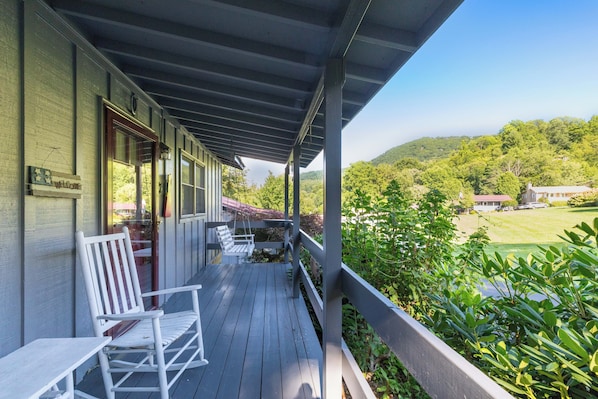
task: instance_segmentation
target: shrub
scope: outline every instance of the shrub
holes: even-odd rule
[[[504,206],[502,207],[516,207],[518,204],[517,200],[506,200],[508,201],[504,201],[502,205]]]
[[[418,201],[409,200],[396,182],[391,182],[381,198],[373,198],[359,191],[344,206],[343,217],[343,261],[357,273],[398,305],[417,318],[423,317],[429,310],[427,291],[434,290],[431,273],[437,266],[451,261],[455,228],[452,222],[454,211],[446,205],[446,198],[437,191],[430,191]],[[343,326],[345,341],[380,398],[428,398],[427,394],[407,372],[396,357],[350,304],[345,304]]]
[[[491,256],[482,252],[480,258],[468,257],[469,275],[482,277],[470,285],[463,284],[462,274],[452,278],[450,273],[441,273],[445,288],[434,297],[434,314],[427,319],[430,326],[451,345],[513,394],[529,398],[598,398],[598,217],[591,226],[585,223],[576,226],[577,232],[565,231],[563,238],[567,245],[561,248],[554,247],[542,248],[526,258],[504,258],[497,253]],[[496,294],[485,298],[476,288],[484,282],[492,286]],[[450,289],[457,286],[461,289]]]
[[[598,189],[593,189],[593,190],[578,194],[571,197],[568,202],[567,202],[569,206],[574,207],[587,207],[598,206]]]
[[[343,261],[362,277],[413,316],[417,317],[427,312],[427,293],[433,283],[430,273],[438,265],[451,261],[456,228],[452,222],[454,211],[446,205],[446,196],[435,190],[431,190],[416,202],[407,199],[398,184],[392,181],[381,198],[372,198],[358,190],[352,200],[345,204],[343,214]]]

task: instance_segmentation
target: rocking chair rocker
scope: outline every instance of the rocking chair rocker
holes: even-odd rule
[[[105,349],[98,354],[105,386],[107,398],[114,399],[116,392],[160,392],[162,399],[169,399],[169,390],[186,369],[205,365],[209,363],[204,357],[204,351],[197,289],[201,289],[201,285],[186,286],[145,293],[141,293],[135,261],[128,230],[125,226],[122,233],[85,237],[81,230],[76,233],[77,249],[82,267],[95,335],[103,336],[105,332],[121,323],[137,322],[120,336],[115,337]],[[180,292],[190,292],[193,310],[167,314],[162,310],[144,310],[143,298],[152,296],[173,294]],[[139,372],[143,373],[156,372],[159,380],[154,386],[134,386],[125,384],[129,377]],[[178,371],[169,379],[168,371]]]

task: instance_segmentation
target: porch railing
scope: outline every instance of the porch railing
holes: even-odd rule
[[[430,396],[448,398],[513,398],[504,389],[461,356],[418,322],[407,314],[349,268],[343,264],[341,277],[343,293]],[[365,381],[350,352],[343,343],[343,378],[352,396],[359,397],[374,398],[373,394]],[[322,301],[305,268],[300,262],[300,276],[307,293],[308,298],[321,324],[323,308]],[[301,230],[299,242],[319,264],[324,265],[324,254],[322,246]]]
[[[510,394],[396,305],[354,272],[348,266],[343,264],[341,270],[342,292],[355,307],[428,394],[433,397],[490,399],[491,398],[513,398]],[[376,398],[344,341],[342,345],[343,361],[343,379],[352,396],[370,399]],[[285,249],[285,253],[298,253],[293,250],[293,244],[289,238],[292,223],[288,220],[250,221],[251,229],[276,227],[284,229],[284,241],[256,243],[256,248],[266,248]],[[322,326],[323,314],[323,302],[304,265],[299,261],[299,277],[318,321]],[[294,243],[303,247],[318,264],[324,265],[324,254],[323,247],[300,229],[299,236]],[[218,244],[207,242],[206,250],[219,249]],[[205,227],[209,229],[224,222],[208,222]],[[233,227],[233,222],[228,222],[229,227]],[[243,227],[237,222],[237,228]]]

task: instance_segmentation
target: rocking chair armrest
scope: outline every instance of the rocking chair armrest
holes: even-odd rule
[[[164,314],[164,310],[151,310],[153,311],[136,312],[132,313],[114,314],[109,314],[101,315],[97,316],[97,319],[106,320],[122,321],[137,320],[150,319],[162,317]]]
[[[197,284],[195,285],[183,286],[171,288],[160,290],[148,292],[141,294],[142,297],[148,297],[162,295],[166,295],[181,292],[193,291],[198,290],[202,288],[202,284]]]

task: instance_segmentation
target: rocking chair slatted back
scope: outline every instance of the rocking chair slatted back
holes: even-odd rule
[[[101,319],[97,319],[97,315],[134,313],[144,311],[134,258],[131,253],[125,250],[126,246],[130,246],[129,237],[123,233],[117,233],[87,238],[87,246],[83,245],[83,240],[78,240],[78,251],[85,254],[81,259],[83,263],[83,272],[87,293],[93,293],[93,297],[89,297],[96,334],[102,334],[107,330],[115,326],[119,322]],[[80,232],[76,234],[84,234]]]
[[[134,255],[127,227],[123,227],[123,232],[86,238],[82,231],[76,232],[76,240],[88,297],[95,334],[99,337],[120,323],[126,324],[126,328],[113,339],[98,355],[108,399],[115,399],[115,392],[160,392],[160,399],[169,399],[169,390],[187,368],[199,367],[209,364],[205,358],[198,296],[199,284],[168,288],[159,291],[141,292]],[[189,295],[191,309],[168,314],[162,309],[145,311],[142,298],[155,298],[174,294]],[[136,378],[128,379],[139,373],[156,373],[158,379],[147,378],[147,384],[140,384]]]

